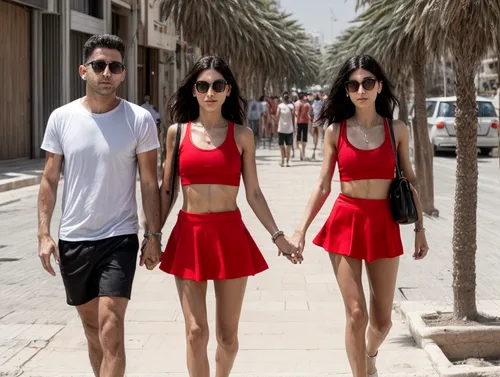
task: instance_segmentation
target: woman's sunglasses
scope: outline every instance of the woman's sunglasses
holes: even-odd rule
[[[218,79],[213,82],[214,83],[209,83],[205,81],[198,81],[195,83],[195,87],[198,92],[203,94],[208,92],[209,88],[212,87],[214,91],[214,92],[221,93],[225,91],[227,83],[226,81],[222,79]]]
[[[346,82],[345,85],[346,90],[347,90],[352,93],[356,92],[359,90],[360,84],[366,90],[372,90],[375,86],[377,80],[373,78],[365,78],[362,82],[362,83],[357,82],[359,81],[351,80]]]
[[[106,61],[102,60],[97,60],[86,63],[85,66],[90,65],[91,65],[94,72],[99,74],[100,73],[104,72],[107,66],[108,67],[109,65],[109,69],[112,74],[121,74],[126,66],[120,62],[116,61],[114,61],[107,63]]]

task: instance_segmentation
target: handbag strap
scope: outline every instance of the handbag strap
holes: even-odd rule
[[[169,192],[170,192],[169,199],[169,211],[173,203],[174,197],[174,192],[176,187],[177,177],[177,173],[179,162],[179,154],[180,140],[182,129],[182,123],[178,123],[177,128],[175,144],[172,158],[171,167],[170,183]]]
[[[396,162],[396,176],[399,180],[402,177],[397,150],[393,128],[393,121],[391,118],[387,118],[389,131],[392,147]]]

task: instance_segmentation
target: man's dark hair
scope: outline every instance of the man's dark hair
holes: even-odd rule
[[[84,63],[87,63],[89,58],[93,52],[97,48],[101,48],[114,49],[119,51],[123,62],[125,55],[125,46],[123,40],[118,37],[119,36],[108,34],[103,34],[101,35],[94,35],[89,38],[84,45],[83,50],[83,57]]]

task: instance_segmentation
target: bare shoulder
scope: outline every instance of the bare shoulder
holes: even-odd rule
[[[325,131],[325,139],[327,139],[331,141],[335,146],[337,143],[337,141],[340,133],[341,123],[333,123],[329,125]]]
[[[248,127],[242,125],[236,124],[234,124],[234,131],[235,137],[237,140],[241,140],[243,142],[253,140],[253,131]]]
[[[397,138],[408,138],[409,132],[408,128],[406,124],[400,120],[395,119],[394,121],[393,119],[393,126],[394,132]]]

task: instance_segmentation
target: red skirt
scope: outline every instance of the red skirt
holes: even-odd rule
[[[231,279],[254,275],[268,269],[266,261],[243,223],[239,210],[228,212],[201,214],[189,213],[181,210],[178,215],[178,220],[172,231],[159,267],[163,271],[181,278],[198,281],[225,279]]]
[[[376,200],[352,198],[340,193],[325,224],[313,241],[314,244],[325,249],[326,251],[369,262],[383,258],[394,258],[403,254],[403,248],[401,240],[399,225],[393,221],[388,200]]]

